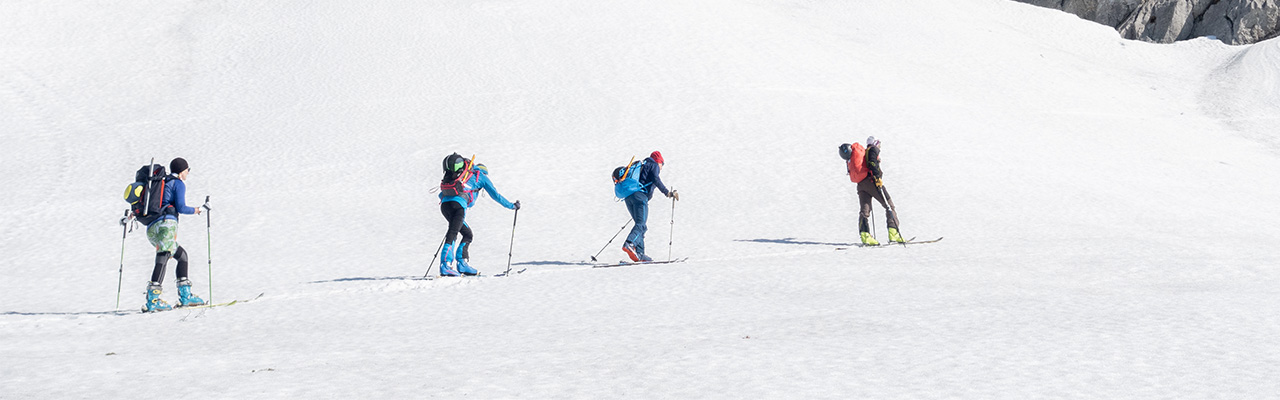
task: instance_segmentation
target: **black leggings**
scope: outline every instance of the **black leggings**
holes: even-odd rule
[[[177,258],[177,276],[179,281],[188,277],[188,260],[187,253],[183,247],[178,246],[174,255],[168,252],[156,253],[155,266],[150,282],[161,283],[164,277],[167,263],[170,258]]]
[[[457,202],[449,201],[441,203],[441,210],[442,214],[448,222],[448,230],[445,237],[445,242],[450,245],[456,240],[459,233],[462,235],[462,245],[469,244],[473,238],[472,230],[465,223],[466,208]],[[464,252],[468,251],[464,248]]]

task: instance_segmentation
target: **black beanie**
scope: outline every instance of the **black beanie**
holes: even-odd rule
[[[189,167],[187,161],[180,157],[172,160],[170,164],[170,174],[179,174],[188,169]]]

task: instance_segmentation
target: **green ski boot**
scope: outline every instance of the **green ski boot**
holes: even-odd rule
[[[868,232],[861,232],[861,240],[864,246],[878,246],[881,244]]]
[[[905,243],[905,240],[901,236],[899,232],[896,228],[888,228],[889,236],[889,241],[897,243]]]

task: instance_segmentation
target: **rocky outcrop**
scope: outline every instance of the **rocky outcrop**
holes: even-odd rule
[[[1216,36],[1231,44],[1250,44],[1275,37],[1280,34],[1280,1],[1274,0],[1236,0],[1232,1],[1216,1],[1207,11],[1197,23],[1191,37],[1208,36]],[[1229,42],[1226,38],[1232,38]]]
[[[1228,44],[1249,44],[1280,36],[1280,0],[1014,0],[1021,2],[1066,11],[1085,19],[1115,27],[1124,38],[1162,43],[1166,43],[1198,37],[1214,37]]]
[[[1141,4],[1141,0],[1067,0],[1062,2],[1062,10],[1075,14],[1085,19],[1097,22],[1116,28],[1120,26]]]

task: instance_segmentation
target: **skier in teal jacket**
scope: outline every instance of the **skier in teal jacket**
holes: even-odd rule
[[[520,207],[520,201],[510,202],[498,192],[488,176],[487,167],[483,164],[478,164],[472,167],[469,161],[460,156],[456,157],[451,156],[445,160],[446,178],[449,178],[449,172],[460,174],[469,169],[470,173],[464,178],[462,195],[447,195],[441,192],[441,212],[449,224],[441,254],[440,276],[475,275],[479,273],[466,262],[469,258],[469,246],[473,239],[473,233],[465,221],[467,209],[473,206],[482,190],[503,207],[517,211]],[[454,246],[459,232],[462,236],[461,242]],[[456,269],[452,266],[456,261]]]

